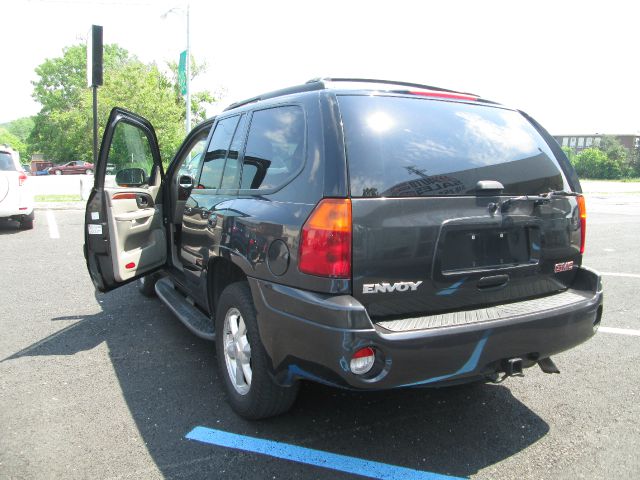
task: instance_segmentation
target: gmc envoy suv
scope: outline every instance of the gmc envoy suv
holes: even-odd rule
[[[96,289],[106,292],[137,279],[143,295],[157,295],[194,334],[215,342],[219,371],[230,405],[240,415],[254,420],[286,412],[294,403],[301,380],[308,380],[342,388],[372,390],[496,380],[515,375],[536,364],[546,373],[559,372],[550,357],[592,338],[601,320],[603,296],[600,275],[582,266],[586,223],[585,203],[577,175],[554,139],[531,116],[472,94],[404,82],[364,79],[327,78],[246,99],[194,128],[164,172],[154,128],[142,117],[117,108],[112,111],[103,138],[85,218],[85,258]]]

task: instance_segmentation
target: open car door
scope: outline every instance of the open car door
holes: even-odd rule
[[[95,183],[88,200],[85,215],[85,256],[89,273],[96,288],[102,292],[111,290],[162,267],[166,261],[166,234],[164,228],[161,189],[163,178],[162,166],[156,134],[150,123],[142,117],[115,107],[111,112],[104,134],[95,170]]]

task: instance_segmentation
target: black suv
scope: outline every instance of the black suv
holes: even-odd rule
[[[215,341],[219,368],[232,408],[246,418],[263,418],[287,411],[295,400],[300,379],[338,387],[370,390],[496,380],[537,364],[546,372],[558,372],[549,356],[578,345],[594,335],[602,315],[602,285],[598,274],[581,266],[585,240],[585,205],[577,175],[553,138],[528,115],[473,95],[424,85],[365,79],[322,79],[242,101],[193,129],[164,173],[154,129],[145,119],[120,109],[113,109],[103,138],[92,191],[86,207],[85,254],[90,275],[99,291],[107,291],[139,278],[141,293],[158,296],[195,335]],[[115,165],[115,177],[105,172]]]

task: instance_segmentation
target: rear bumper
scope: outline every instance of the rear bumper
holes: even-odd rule
[[[30,215],[34,209],[33,204],[30,202],[21,207],[14,205],[5,207],[0,204],[0,218],[11,218],[18,219],[22,216]]]
[[[255,279],[249,279],[257,311],[261,339],[271,359],[274,377],[278,383],[286,385],[300,378],[340,387],[360,389],[384,389],[407,386],[434,385],[468,381],[502,371],[504,360],[522,357],[524,366],[532,366],[538,360],[572,348],[593,336],[602,315],[603,296],[600,276],[592,270],[580,268],[571,292],[577,295],[570,304],[558,306],[558,302],[550,302],[550,307],[539,311],[492,320],[459,325],[398,332],[393,332],[372,323],[362,305],[351,296],[329,296],[301,290]],[[367,345],[376,350],[376,362],[369,375],[359,376],[349,372],[349,362],[354,352]]]

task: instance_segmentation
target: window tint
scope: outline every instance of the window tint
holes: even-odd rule
[[[243,115],[237,127],[227,156],[222,182],[220,188],[225,189],[233,189],[238,188],[240,168],[239,167],[239,157],[244,141],[248,115]]]
[[[207,153],[205,155],[204,162],[198,186],[200,188],[215,189],[219,188],[227,152],[237,124],[240,116],[235,116],[219,121],[215,128]]]
[[[242,174],[241,188],[265,190],[274,188],[282,185],[299,169],[303,162],[304,156],[305,123],[303,110],[296,106],[285,106],[254,112],[249,130]]]
[[[504,194],[540,193],[564,188],[564,178],[553,154],[546,143],[522,115],[514,111],[490,106],[398,97],[368,96],[339,96],[339,103],[343,119],[352,197],[386,197],[464,195],[475,194],[476,183],[480,180],[497,180],[505,186]]]

